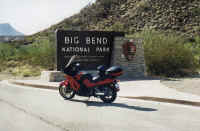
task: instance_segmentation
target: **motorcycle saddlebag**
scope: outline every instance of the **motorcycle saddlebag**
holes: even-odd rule
[[[118,66],[115,66],[111,67],[106,70],[106,74],[111,76],[115,77],[119,76],[123,74],[123,72],[122,68],[121,68]]]

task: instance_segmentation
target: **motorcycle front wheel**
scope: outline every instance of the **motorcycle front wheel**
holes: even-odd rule
[[[72,99],[75,95],[75,91],[74,93],[73,89],[70,88],[70,85],[67,86],[67,87],[63,85],[60,85],[59,88],[59,92],[62,97],[68,100]]]
[[[116,99],[117,95],[116,89],[115,91],[114,88],[108,87],[106,87],[105,90],[106,94],[102,96],[100,96],[100,99],[105,103],[111,103]]]

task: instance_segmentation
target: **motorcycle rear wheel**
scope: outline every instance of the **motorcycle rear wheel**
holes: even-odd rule
[[[115,91],[113,88],[108,87],[106,88],[107,90],[108,95],[100,96],[100,99],[105,103],[111,103],[116,99],[117,95],[116,89]]]
[[[64,85],[60,85],[59,88],[59,92],[62,97],[68,100],[72,99],[75,95],[75,91],[74,93],[73,89],[70,88],[70,86],[69,84],[66,88]]]

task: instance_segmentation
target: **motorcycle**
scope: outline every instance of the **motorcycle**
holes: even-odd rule
[[[75,95],[87,97],[89,97],[93,96],[99,98],[104,102],[107,103],[111,103],[116,99],[117,95],[117,93],[120,89],[118,83],[119,81],[115,79],[119,76],[123,74],[123,70],[119,67],[117,66],[113,66],[109,68],[106,68],[106,67],[102,65],[97,67],[98,75],[94,77],[92,76],[94,75],[85,71],[81,71],[80,64],[81,63],[73,62],[74,60],[77,56],[72,56],[67,65],[66,66],[63,71],[65,74],[66,79],[60,83],[59,88],[59,92],[62,97],[68,100],[72,99]]]

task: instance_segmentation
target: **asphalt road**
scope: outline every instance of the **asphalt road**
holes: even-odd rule
[[[80,97],[76,96],[72,101],[65,100],[59,95],[57,91],[47,90],[25,87],[16,86],[0,83],[0,130],[3,131],[147,131],[200,131],[200,112],[198,107],[194,107],[174,104],[161,103],[155,102],[150,102],[138,100],[131,100],[119,98],[112,104],[105,104],[95,98],[91,98],[88,102],[88,98]]]

